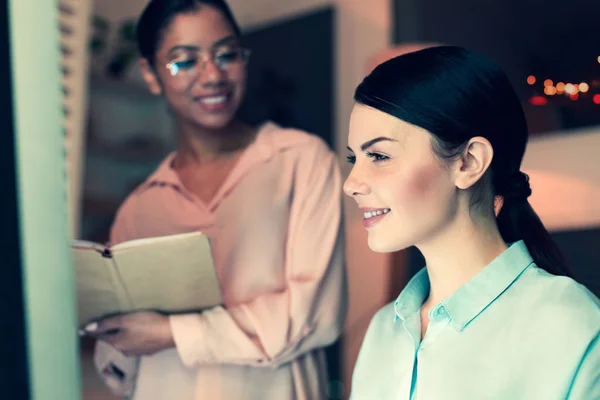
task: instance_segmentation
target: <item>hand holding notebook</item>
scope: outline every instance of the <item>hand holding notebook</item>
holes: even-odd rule
[[[182,234],[129,241],[111,247],[92,242],[74,241],[72,247],[75,269],[79,327],[83,327],[89,322],[115,315],[139,311],[150,310],[166,314],[200,311],[207,308],[222,304],[221,292],[213,261],[208,238],[200,232]]]

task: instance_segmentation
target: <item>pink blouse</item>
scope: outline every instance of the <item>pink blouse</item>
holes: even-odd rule
[[[323,141],[313,135],[268,123],[262,127],[254,143],[248,147],[212,201],[207,205],[185,189],[171,165],[173,154],[167,158],[152,176],[129,196],[119,210],[111,232],[111,242],[116,243],[134,239],[201,230],[209,236],[225,304],[200,313],[171,316],[170,321],[176,347],[131,363],[139,371],[126,371],[129,379],[122,383],[106,382],[122,395],[132,391],[135,400],[172,399],[249,400],[326,399],[327,373],[323,348],[336,340],[342,331],[347,304],[341,205],[341,178],[336,158]],[[100,372],[113,357],[123,357],[103,342],[97,348],[97,366]],[[164,268],[178,268],[175,264]]]

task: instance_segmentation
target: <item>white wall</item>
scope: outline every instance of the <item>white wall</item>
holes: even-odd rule
[[[335,5],[337,14],[336,41],[336,137],[337,146],[343,162],[345,158],[347,141],[347,130],[350,112],[352,108],[354,90],[367,72],[369,58],[388,46],[391,35],[391,0],[298,0],[294,1],[274,0],[228,0],[242,28],[250,28],[306,12],[329,5]],[[389,271],[389,256],[373,253],[367,248],[366,233],[361,223],[361,217],[355,204],[349,199],[346,204],[347,250],[347,266],[349,274],[350,309],[347,321],[347,328],[345,346],[345,383],[348,390],[351,371],[366,328],[373,313],[386,302]],[[95,12],[113,21],[138,16],[147,0],[95,0]],[[343,163],[344,174],[348,174],[348,166]]]
[[[530,175],[530,181],[533,193],[530,202],[546,226],[550,230],[561,230],[580,229],[600,226],[600,162],[598,158],[598,151],[600,147],[600,126],[587,129],[567,132],[561,132],[545,136],[535,137],[530,140],[523,162],[522,170]]]

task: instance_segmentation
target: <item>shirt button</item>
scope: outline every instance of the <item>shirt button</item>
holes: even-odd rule
[[[438,316],[442,317],[446,315],[446,311],[444,307],[442,306],[438,308],[437,313]]]

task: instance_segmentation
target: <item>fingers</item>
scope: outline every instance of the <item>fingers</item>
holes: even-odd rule
[[[88,335],[97,338],[101,336],[108,335],[113,335],[119,332],[123,327],[123,323],[121,315],[116,317],[108,318],[103,320],[92,322],[88,324],[82,329],[79,332],[80,336]]]
[[[104,319],[97,322],[94,331],[98,334],[103,334],[109,331],[120,330],[123,326],[123,320],[122,316],[117,316],[110,318]]]
[[[101,334],[94,335],[94,337],[98,340],[100,340],[105,342],[116,348],[117,350],[121,350],[122,337],[123,336],[121,332],[117,331],[117,333]]]
[[[117,317],[109,318],[99,321],[94,332],[99,335],[108,334],[112,331],[118,331],[123,328],[123,318],[120,316]]]

